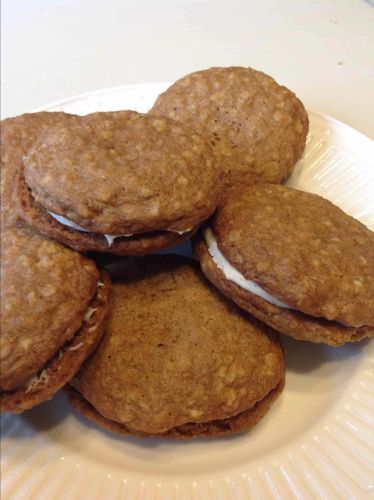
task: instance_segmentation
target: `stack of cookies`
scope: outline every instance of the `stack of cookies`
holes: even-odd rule
[[[184,77],[159,96],[148,115],[126,110],[78,116],[61,113],[34,113],[2,121],[1,136],[2,308],[0,394],[1,411],[19,413],[49,399],[64,386],[75,409],[101,426],[117,433],[186,439],[198,436],[210,437],[247,431],[262,418],[284,387],[285,367],[279,332],[303,340],[339,345],[374,335],[374,233],[322,197],[288,188],[283,183],[304,151],[309,119],[298,97],[267,75],[249,68],[210,68]],[[170,254],[164,250],[191,239],[195,260]]]

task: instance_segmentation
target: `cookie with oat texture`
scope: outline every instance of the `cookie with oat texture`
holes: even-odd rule
[[[38,138],[41,135],[50,127],[57,124],[67,122],[72,115],[61,112],[39,112],[37,113],[29,113],[14,117],[2,120],[0,124],[1,130],[1,222],[2,228],[16,226],[20,227],[25,225],[19,216],[14,192],[15,178],[19,170],[23,168],[23,158],[29,149]]]
[[[193,250],[200,262],[202,270],[212,283],[239,306],[277,330],[294,338],[337,345],[360,340],[374,335],[374,233],[330,202],[317,195],[296,190],[285,186],[265,184],[234,192],[219,209],[208,226],[194,239]]]
[[[305,108],[295,94],[264,73],[247,67],[215,67],[187,75],[177,81],[157,98],[149,113],[153,115],[167,116],[190,126],[210,140],[216,160],[215,164],[227,188],[261,182],[280,183],[289,175],[293,167],[304,151],[308,129],[308,118]]]
[[[197,229],[214,211],[217,206],[221,189],[218,175],[213,163],[211,147],[204,138],[189,128],[168,118],[158,118],[130,111],[118,111],[76,117],[68,123],[51,128],[35,143],[24,158],[24,170],[18,174],[16,190],[19,214],[28,224],[47,236],[52,237],[78,251],[98,251],[124,255],[135,255],[147,253],[176,244],[190,237]]]
[[[70,398],[74,406],[85,415],[107,429],[124,434],[185,439],[200,436],[214,436],[246,431],[264,415],[283,388],[285,372],[283,354],[278,335],[269,328],[250,317],[221,295],[207,282],[195,262],[179,256],[165,255],[126,260],[114,273],[112,309],[106,335],[96,352],[85,363],[71,382]]]
[[[54,241],[45,238],[27,229],[19,228],[9,228],[2,232],[2,248],[1,271],[2,275],[1,292],[0,377],[0,408],[2,412],[19,413],[49,399],[70,380],[85,359],[94,349],[102,336],[109,309],[110,280],[107,274],[99,271],[93,261]]]

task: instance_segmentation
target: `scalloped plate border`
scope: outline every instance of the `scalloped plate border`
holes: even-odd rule
[[[49,439],[48,432],[36,432],[22,416],[3,415],[1,419],[1,439],[2,499],[88,499],[115,498],[160,500],[167,499],[261,499],[368,498],[373,492],[374,462],[373,412],[374,404],[374,356],[373,343],[367,342],[357,353],[357,365],[348,382],[343,394],[321,419],[286,445],[270,451],[256,461],[233,466],[229,462],[224,470],[173,475],[168,472],[149,474],[128,470],[119,471],[97,461],[89,461],[78,455],[64,456]],[[313,111],[309,112],[311,128],[305,153],[287,183],[297,188],[318,193],[330,199],[374,230],[374,168],[371,163],[374,156],[374,143],[359,132],[329,117]],[[88,93],[44,107],[43,110],[72,112],[80,114],[101,110],[132,109],[145,112],[158,94],[169,86],[168,82],[125,86]],[[56,426],[62,440],[67,438],[64,421]],[[307,406],[308,398],[300,395],[300,404]],[[291,413],[289,425],[293,425]],[[251,445],[249,436],[246,446]],[[207,440],[203,446],[210,446]]]

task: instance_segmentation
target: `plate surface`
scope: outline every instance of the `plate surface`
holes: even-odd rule
[[[71,410],[63,393],[59,393],[54,399],[19,416],[5,415],[1,417],[1,499],[53,500],[84,499],[184,500],[197,499],[295,499],[369,498],[373,493],[374,463],[373,409],[374,405],[374,342],[365,341],[359,344],[335,348],[284,338],[287,370],[286,388],[264,419],[249,433],[234,437],[186,442],[151,439],[147,440],[120,437],[101,430]],[[333,119],[310,111],[310,132],[305,153],[287,183],[299,189],[318,193],[334,202],[374,231],[374,143],[360,133]],[[144,84],[111,89],[84,95],[43,108],[82,114],[97,111],[128,109],[147,111],[157,95],[169,84]]]

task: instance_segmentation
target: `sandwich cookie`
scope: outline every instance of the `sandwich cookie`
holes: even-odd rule
[[[79,251],[91,250],[122,255],[143,254],[176,244],[187,239],[196,231],[200,224],[212,214],[218,202],[220,187],[217,171],[213,164],[211,147],[202,137],[184,125],[167,118],[157,118],[130,111],[108,113],[96,113],[75,119],[48,130],[27,154],[24,160],[24,171],[18,177],[16,190],[19,213],[28,224],[47,236],[52,237]]]
[[[100,273],[92,261],[54,241],[48,240],[26,229],[10,228],[3,231],[1,269],[2,274],[1,293],[0,378],[0,408],[2,412],[19,413],[49,399],[72,378],[84,360],[95,348],[103,333],[108,311],[110,280],[105,272]]]
[[[253,185],[245,190],[235,192],[216,213],[209,226],[205,227],[194,241],[193,249],[206,276],[221,291],[238,305],[280,332],[298,339],[337,345],[360,340],[374,335],[374,233],[327,200],[317,195],[298,191],[285,186],[269,185]]]
[[[149,114],[164,115],[187,124],[208,137],[213,148],[216,159],[215,163],[220,172],[227,187],[247,185],[260,182],[280,183],[287,177],[304,150],[308,128],[308,116],[301,101],[288,89],[277,84],[270,76],[250,68],[240,67],[221,68],[217,67],[190,74],[180,79],[158,97]]]
[[[283,353],[277,334],[261,323],[254,320],[217,292],[205,279],[193,261],[179,256],[164,255],[128,260],[117,277],[121,279],[113,284],[113,298],[111,315],[104,339],[91,358],[87,360],[71,382],[69,390],[72,404],[82,413],[103,427],[118,433],[186,439],[199,436],[215,436],[246,431],[262,417],[283,388],[285,375]]]
[[[35,140],[51,126],[58,123],[67,122],[72,115],[60,112],[41,112],[37,113],[24,114],[17,117],[1,120],[1,228],[19,226],[24,225],[18,214],[16,202],[14,195],[14,189],[15,177],[19,169],[23,169],[23,158]]]

